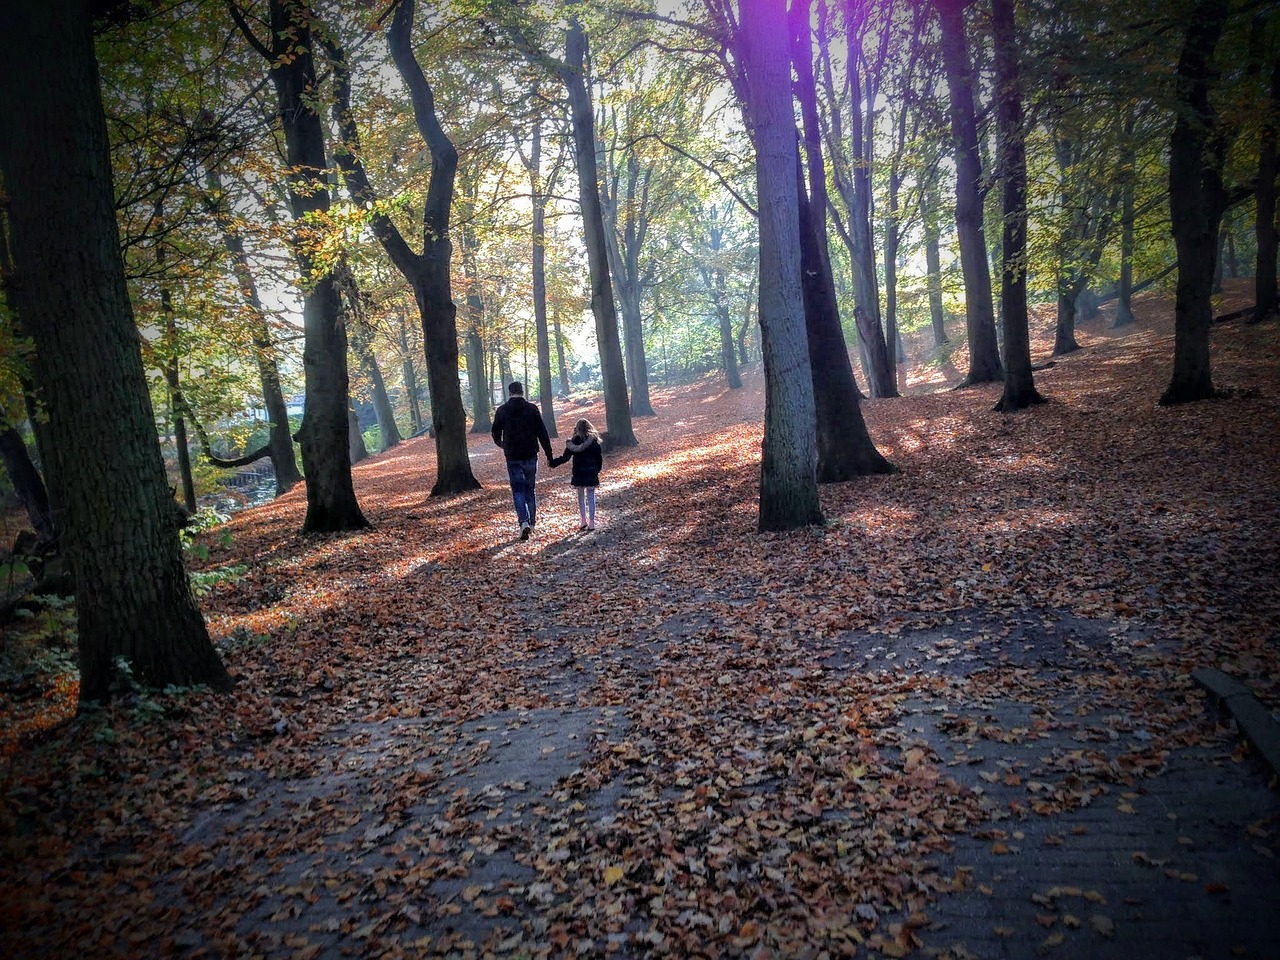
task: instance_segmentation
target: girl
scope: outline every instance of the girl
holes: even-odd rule
[[[559,466],[572,458],[572,472],[571,483],[577,490],[581,524],[580,531],[595,531],[595,496],[603,461],[599,435],[593,425],[586,419],[581,419],[576,423],[572,437],[566,443],[564,454],[549,461],[552,467]]]

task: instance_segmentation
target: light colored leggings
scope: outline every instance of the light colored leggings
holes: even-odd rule
[[[594,525],[595,521],[596,497],[596,487],[576,487],[581,523]]]

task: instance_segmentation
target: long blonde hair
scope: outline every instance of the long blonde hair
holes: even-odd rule
[[[599,435],[596,429],[588,419],[579,419],[575,425],[573,436],[583,441],[589,438],[599,440]]]

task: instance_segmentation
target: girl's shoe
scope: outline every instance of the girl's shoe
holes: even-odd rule
[[[580,532],[586,531],[589,529],[588,525],[584,523],[580,526],[579,531]]]
[[[596,529],[594,525],[594,524],[590,525],[586,528],[589,531],[593,531]]]

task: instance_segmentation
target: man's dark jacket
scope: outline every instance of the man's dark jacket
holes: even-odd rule
[[[523,460],[536,459],[539,445],[545,451],[548,461],[553,457],[549,436],[537,406],[521,396],[513,396],[497,408],[493,422],[492,435],[495,444],[503,448],[507,460]]]

